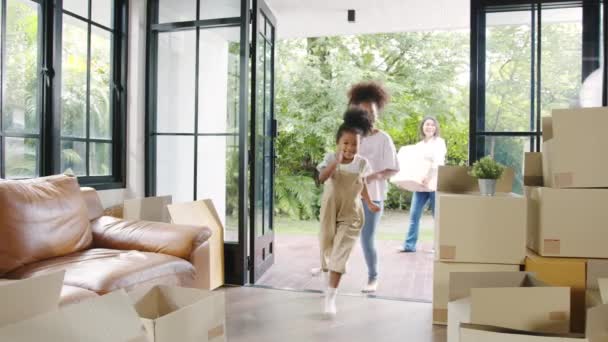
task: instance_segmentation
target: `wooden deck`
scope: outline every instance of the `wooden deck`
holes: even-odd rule
[[[376,296],[425,301],[432,301],[432,283],[434,255],[431,250],[432,242],[424,242],[419,244],[417,253],[399,253],[395,250],[400,246],[401,241],[394,241],[382,240],[376,242],[379,256],[379,285]],[[321,290],[321,278],[311,276],[310,269],[319,266],[319,251],[317,237],[311,236],[284,234],[277,233],[275,237],[275,263],[256,284],[276,288],[302,290]],[[354,294],[361,295],[361,290],[367,280],[367,269],[359,242],[354,250],[349,262],[347,273],[343,278],[339,291],[343,294]]]

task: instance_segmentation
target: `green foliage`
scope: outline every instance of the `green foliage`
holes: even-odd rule
[[[490,156],[485,156],[474,163],[469,173],[470,175],[479,179],[496,179],[500,178],[504,170],[504,166],[496,161]]]
[[[335,133],[347,104],[346,92],[351,85],[362,80],[375,79],[385,83],[391,94],[391,101],[380,118],[379,127],[391,135],[397,147],[418,142],[418,125],[424,115],[435,115],[442,125],[442,133],[448,144],[448,162],[452,164],[466,164],[468,152],[468,39],[468,32],[445,32],[417,33],[386,34],[300,39],[279,41],[277,55],[276,114],[279,125],[279,134],[276,141],[277,167],[275,191],[277,213],[299,218],[312,214],[317,215],[321,186],[317,181],[318,173],[315,168],[326,152],[335,149]],[[408,208],[412,195],[390,185],[386,208]],[[297,194],[291,187],[297,183]]]

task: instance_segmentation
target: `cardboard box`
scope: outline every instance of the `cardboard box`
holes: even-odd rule
[[[172,196],[168,195],[169,196],[149,197],[138,199],[124,200],[123,217],[124,219],[133,220],[143,220],[155,222],[160,222],[171,223],[167,206],[172,203]]]
[[[118,291],[104,296],[91,299],[53,311],[49,312],[12,324],[0,328],[0,341],[23,342],[41,341],[50,342],[132,342],[136,341],[141,342],[145,341],[143,326],[128,297],[124,291]],[[28,297],[33,293],[23,293],[19,298],[28,302]]]
[[[436,199],[435,218],[437,259],[443,261],[480,263],[523,264],[525,257],[526,231],[526,201],[524,197],[510,193],[499,192],[494,196],[482,196],[473,192],[479,189],[477,180],[467,174],[467,169],[463,167],[440,167]],[[503,190],[510,191],[512,187],[512,171],[507,171],[504,176],[497,184],[497,191]]]
[[[599,290],[602,282],[600,282],[600,278],[608,278],[608,260],[604,259],[588,259],[587,262],[587,288]],[[608,288],[606,288],[607,292],[608,294]]]
[[[523,177],[524,185],[529,186],[543,186],[543,177],[542,158],[542,154],[539,152],[526,152],[524,155],[524,168]]]
[[[440,166],[438,170],[437,191],[449,193],[474,193],[479,192],[478,180],[468,174],[469,168],[461,166]],[[496,191],[500,193],[510,193],[512,190],[514,179],[514,172],[511,168],[506,168],[501,177],[497,182],[496,187]]]
[[[587,314],[589,318],[587,321],[585,335],[579,334],[551,334],[537,333],[526,331],[507,329],[492,326],[482,325],[464,324],[460,326],[460,341],[463,342],[604,342],[608,341],[608,305],[600,305],[589,310]]]
[[[565,287],[550,287],[524,272],[486,272],[482,273],[451,273],[448,309],[448,342],[458,342],[460,323],[469,323],[487,325],[520,330],[551,333],[568,333],[570,325],[570,290]]]
[[[169,205],[168,209],[173,223],[189,225],[206,226],[212,230],[212,235],[209,240],[209,257],[210,263],[206,277],[208,279],[206,289],[211,290],[218,288],[224,284],[224,228],[213,203],[211,199],[206,199],[193,202]]]
[[[433,284],[433,323],[447,325],[448,314],[447,309],[449,293],[449,281],[451,272],[515,272],[519,271],[519,265],[487,264],[461,263],[446,262],[434,261]]]
[[[175,341],[186,342],[215,342],[226,341],[225,330],[225,298],[223,292],[212,292],[198,289],[163,286],[157,286],[149,290],[144,289],[130,292],[129,294],[133,303],[143,322],[150,342],[171,342]]]
[[[608,239],[608,211],[605,206],[608,201],[608,189],[557,189],[542,187],[525,189],[528,207],[528,247],[542,256],[553,256],[591,258],[608,258],[608,249],[605,244]]]
[[[423,185],[422,182],[424,178],[429,176],[429,172],[432,165],[432,161],[425,159],[417,145],[408,145],[400,148],[397,157],[400,165],[407,165],[407,167],[400,168],[400,171],[390,179],[391,183],[400,188],[409,191],[430,191],[430,189],[435,189],[437,185],[437,176],[430,177],[428,186]]]
[[[462,324],[460,328],[460,342],[590,342],[584,335],[576,334],[547,334],[537,333],[491,326],[470,324]]]
[[[0,310],[0,327],[11,324],[34,317],[38,315],[57,310],[64,277],[64,271],[60,271],[45,275],[19,280],[0,283]]]
[[[608,154],[596,152],[608,150],[608,136],[604,133],[608,123],[608,107],[594,108],[566,109],[553,110],[552,116],[543,118],[543,161],[545,186],[557,188],[593,188],[608,187]]]
[[[536,278],[545,283],[552,286],[563,286],[571,288],[571,332],[583,333],[585,326],[586,298],[587,272],[587,259],[557,258],[552,258],[542,257],[529,250],[525,264],[525,271],[534,274]]]

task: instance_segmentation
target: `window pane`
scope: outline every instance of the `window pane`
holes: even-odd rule
[[[513,187],[513,193],[523,194],[523,165],[524,153],[530,151],[530,143],[535,138],[527,137],[494,137],[486,136],[484,137],[478,137],[477,143],[483,146],[484,155],[489,155],[493,156],[495,160],[514,170],[515,176]]]
[[[112,174],[112,144],[108,143],[90,143],[90,155],[89,159],[90,167],[90,176],[106,176]]]
[[[232,17],[240,17],[240,0],[200,0],[200,20],[208,19],[212,19]]]
[[[582,68],[582,7],[576,8],[542,10],[541,45],[541,116],[551,115],[552,109],[578,107],[579,92],[581,88]]]
[[[157,131],[168,133],[178,132],[183,133],[194,133],[195,87],[196,31],[181,31],[183,32],[165,33],[160,33],[158,37],[157,106]]]
[[[114,4],[114,0],[92,0],[92,20],[97,23],[110,28],[113,28],[113,18]]]
[[[88,19],[89,18],[88,13],[89,6],[89,1],[87,0],[63,0],[63,9]],[[101,1],[99,0],[93,0],[93,2],[97,1]]]
[[[531,105],[530,101],[531,93],[531,11],[526,11],[518,12],[488,13],[486,19],[487,23],[486,34],[486,76],[485,123],[478,123],[478,131],[528,131],[532,130],[530,119]]]
[[[156,171],[156,192],[158,196],[169,195],[173,195],[173,203],[192,201],[194,193],[194,137],[190,136],[157,136],[157,141],[156,146],[157,150]]]
[[[86,176],[86,143],[82,142],[73,141],[69,141],[63,140],[61,144],[61,173],[72,173],[77,176]]]
[[[199,133],[235,133],[238,111],[239,79],[240,28],[234,28],[212,29],[200,30],[199,84],[199,119],[198,124]]]
[[[78,137],[82,138],[86,138],[86,100],[87,78],[87,23],[67,15],[63,15],[63,32],[62,65],[62,136]]]
[[[230,136],[228,137],[218,136],[212,137],[199,137],[198,148],[197,193],[198,199],[212,199],[225,228],[224,241],[238,241],[238,202],[239,198],[238,179],[239,172],[238,167],[238,136]]]
[[[32,133],[39,133],[39,126],[37,110],[39,82],[38,78],[39,72],[38,61],[39,57],[38,40],[39,33],[38,20],[39,6],[32,1],[18,0],[8,0],[7,7],[5,69],[3,115],[3,125],[5,131]]]
[[[163,23],[185,21],[191,21],[196,20],[196,0],[158,0],[159,12],[159,18],[158,23]]]
[[[90,132],[91,138],[104,138],[109,139],[112,137],[111,102],[111,83],[112,40],[112,34],[105,30],[92,26],[91,47],[91,64],[90,87]]]
[[[33,139],[13,138],[7,137],[5,141],[6,169],[6,176],[8,179],[21,178],[31,178],[39,176],[38,167],[38,139]]]

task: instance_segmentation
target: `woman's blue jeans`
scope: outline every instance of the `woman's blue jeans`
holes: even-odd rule
[[[423,213],[425,205],[429,202],[429,207],[434,217],[435,199],[435,192],[414,192],[412,198],[410,210],[410,219],[409,228],[403,247],[407,251],[415,251],[419,233],[420,219]]]
[[[378,276],[378,261],[375,243],[375,233],[383,211],[384,207],[383,201],[373,201],[382,209],[377,214],[370,211],[366,203],[363,203],[363,205],[365,216],[365,221],[361,233],[361,242],[364,256],[368,269],[368,281],[376,280]]]

